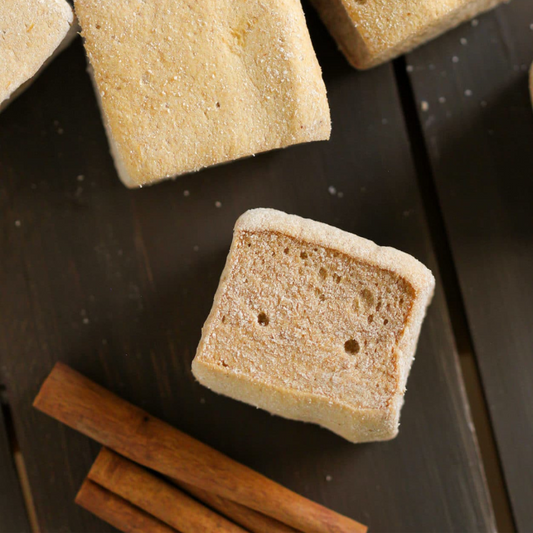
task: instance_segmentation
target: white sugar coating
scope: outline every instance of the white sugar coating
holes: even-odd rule
[[[69,35],[74,18],[72,10],[65,0],[0,0],[0,110],[4,108],[31,80],[47,63],[55,53],[62,49],[62,42],[66,45],[75,34]]]
[[[303,11],[298,0],[281,0],[245,2],[200,0],[193,2],[177,2],[173,0],[154,0],[147,2],[120,0],[76,0],[75,4],[99,96],[114,159],[121,178],[129,186],[138,186],[200,169],[207,166],[298,143],[330,138],[330,119],[325,87],[305,22]]]
[[[358,68],[370,68],[409,51],[418,46],[484,11],[491,9],[506,0],[312,0],[323,20],[352,65]]]

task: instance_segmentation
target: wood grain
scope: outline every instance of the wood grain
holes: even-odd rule
[[[32,410],[31,402],[54,363],[60,359],[145,410],[301,494],[369,525],[371,531],[493,531],[492,513],[462,390],[447,310],[439,289],[426,319],[408,387],[399,437],[392,442],[355,446],[316,426],[288,421],[211,393],[194,381],[189,368],[229,249],[233,225],[240,214],[251,207],[272,207],[325,222],[416,255],[438,274],[417,187],[405,125],[390,65],[361,74],[349,67],[311,10],[307,9],[312,38],[324,71],[333,117],[333,140],[265,154],[138,191],[126,191],[116,178],[79,41],[57,59],[24,95],[0,115],[0,302],[13,302],[0,323],[0,355],[18,432],[43,531],[107,532],[111,529],[71,503],[99,450],[85,438]]]
[[[517,0],[449,34],[414,53],[408,59],[419,108],[426,102],[420,116],[460,283],[474,345],[518,530],[529,531],[533,520],[533,452],[533,329],[530,321],[533,313],[533,116],[529,94],[527,70],[533,58],[533,3]]]
[[[5,532],[13,532],[22,533],[31,531],[29,522],[25,507],[21,489],[8,439],[8,435],[6,430],[4,416],[0,408],[0,531]]]
[[[133,505],[126,500],[109,491],[90,480],[85,480],[78,493],[75,500],[78,505],[89,511],[116,528],[120,531],[127,533],[176,533],[176,530]]]

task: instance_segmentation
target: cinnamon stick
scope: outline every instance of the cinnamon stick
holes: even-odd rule
[[[243,529],[201,504],[172,485],[158,478],[146,470],[127,459],[103,447],[87,477],[102,487],[117,495],[182,533],[197,533],[201,531],[207,531],[215,533],[247,533]]]
[[[85,480],[75,499],[76,503],[121,531],[129,533],[178,533],[176,530],[165,524],[136,507],[122,498],[108,491],[97,484],[89,480]]]
[[[42,387],[34,403],[36,408],[99,442],[103,445],[140,464],[172,478],[176,478],[265,514],[306,533],[366,533],[365,526],[305,498],[295,493],[163,422],[154,418],[79,374],[64,364],[57,363]]]
[[[245,528],[252,533],[299,533],[297,530],[274,519],[237,503],[178,480],[172,480],[172,481],[199,500],[211,507]]]

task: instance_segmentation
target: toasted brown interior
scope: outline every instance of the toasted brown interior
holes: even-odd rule
[[[224,291],[221,295],[202,355],[203,361],[261,384],[293,389],[317,395],[358,408],[384,408],[398,389],[398,356],[396,348],[401,337],[415,296],[414,290],[408,282],[393,273],[359,261],[331,249],[323,248],[274,232],[243,232],[237,235],[235,254]]]

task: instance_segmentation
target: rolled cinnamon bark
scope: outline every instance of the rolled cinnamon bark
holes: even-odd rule
[[[367,530],[365,526],[305,498],[295,493],[163,422],[149,415],[84,377],[64,364],[57,363],[42,387],[34,403],[36,408],[99,442],[103,445],[138,463],[170,477],[181,480],[265,514],[306,533],[363,533]]]
[[[177,533],[177,530],[165,524],[118,496],[89,480],[85,480],[75,500],[77,504],[84,508],[119,530],[128,533]]]
[[[145,469],[125,458],[103,447],[87,477],[94,482],[162,521],[182,533],[196,533],[203,531],[217,533],[247,533],[243,529],[198,502],[174,486],[155,476]]]
[[[237,503],[178,480],[171,480],[190,494],[196,498],[235,522],[243,526],[251,533],[299,533],[297,530],[272,518]]]

